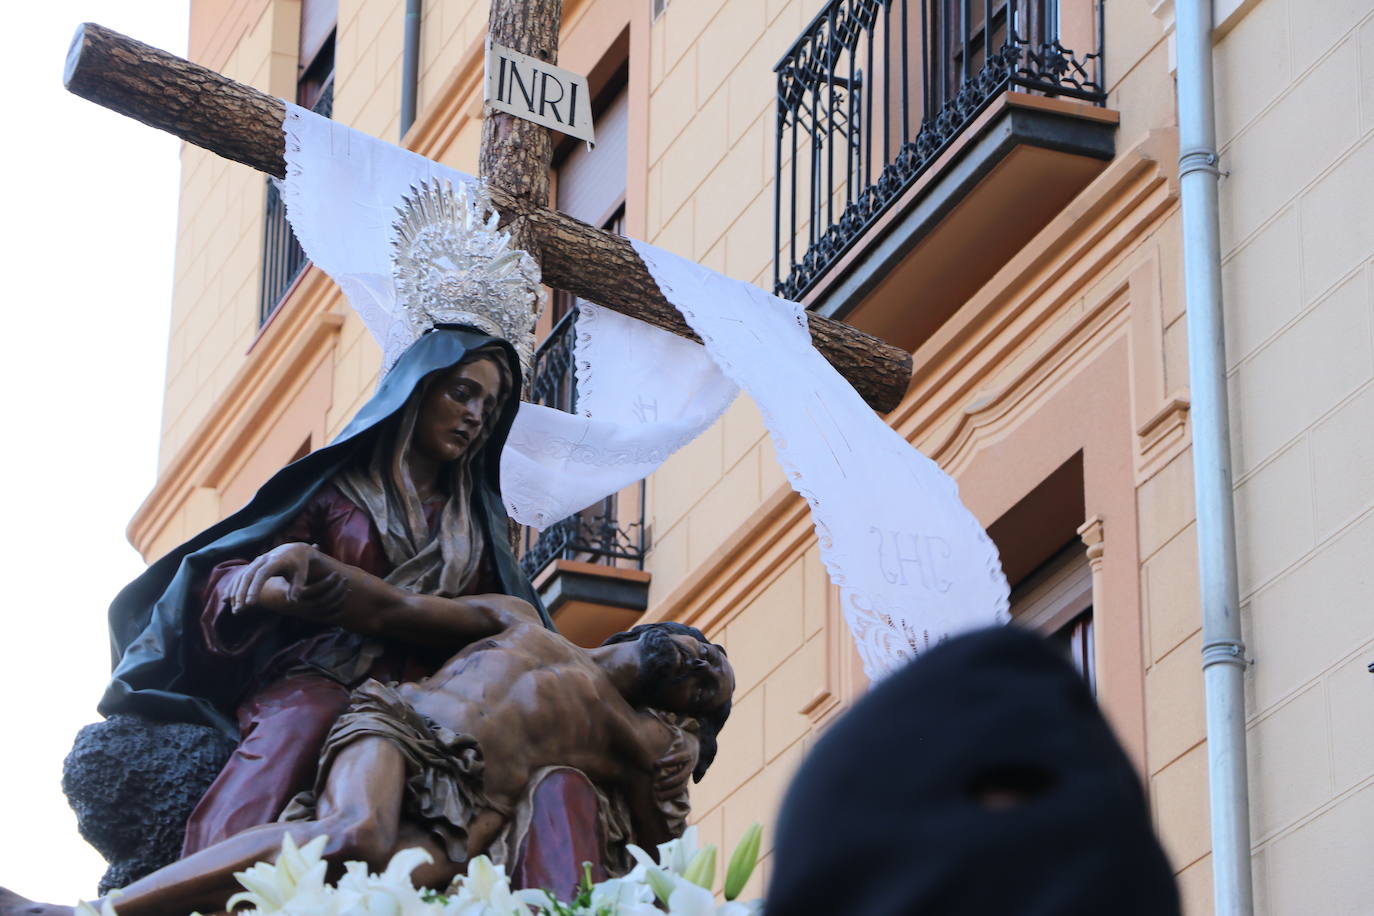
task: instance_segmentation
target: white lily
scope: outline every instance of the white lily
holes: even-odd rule
[[[652,903],[629,903],[620,905],[617,909],[609,910],[599,910],[591,909],[578,911],[579,914],[585,913],[592,914],[610,913],[614,916],[663,916],[663,911],[656,905]]]
[[[415,869],[424,864],[433,864],[433,856],[419,846],[399,851],[394,854],[380,877],[382,883],[414,890],[414,886],[410,878]]]
[[[446,916],[528,916],[529,910],[525,903],[528,898],[523,894],[512,893],[504,866],[494,865],[486,855],[480,855],[469,861],[466,877],[462,879],[456,894],[452,896],[443,911]]]
[[[82,916],[118,916],[113,905],[113,900],[122,894],[122,890],[113,890],[102,899],[99,914],[89,902],[83,901],[79,902],[76,907],[76,913]]]
[[[674,888],[667,902],[669,916],[716,916],[715,898],[710,891],[682,878],[676,878]]]
[[[365,894],[370,885],[371,877],[366,863],[354,861],[345,863],[345,873],[338,881],[336,886],[338,891],[361,895]]]
[[[373,916],[433,916],[441,911],[439,904],[426,902],[423,896],[424,892],[414,886],[411,876],[415,868],[433,861],[432,855],[417,847],[396,852],[381,874],[371,874],[364,863],[350,862],[345,864],[345,874],[339,879],[334,904],[340,914],[369,914]]]
[[[693,825],[685,830],[681,837],[658,845],[658,862],[640,847],[632,844],[627,844],[627,850],[638,864],[629,877],[637,877],[650,887],[660,901],[667,903],[669,894],[688,870],[693,862],[697,861],[703,850],[699,848],[697,827]]]
[[[324,895],[324,881],[327,863],[320,857],[328,838],[322,835],[313,839],[303,847],[298,847],[289,834],[284,837],[281,851],[275,864],[257,863],[247,870],[235,873],[234,877],[247,890],[232,896],[226,903],[226,909],[232,910],[241,902],[253,903],[260,911],[268,913],[283,910],[290,901],[299,896],[319,897]]]
[[[627,844],[627,850],[638,864],[628,877],[644,883],[661,902],[666,902],[673,886],[673,876],[662,868],[641,848],[632,844]]]
[[[658,861],[661,867],[678,875],[683,875],[699,851],[697,826],[693,825],[687,828],[679,838],[658,845],[659,857]]]
[[[234,916],[531,916],[531,912],[548,916],[549,899],[544,891],[531,889],[512,890],[504,867],[493,864],[485,855],[470,860],[466,874],[458,879],[445,902],[427,901],[423,890],[414,887],[411,875],[419,865],[433,861],[429,853],[416,847],[396,853],[381,874],[371,874],[364,863],[349,862],[335,887],[324,882],[327,863],[321,858],[327,839],[320,836],[300,848],[287,836],[275,864],[259,863],[236,875],[246,891],[234,895],[226,905],[228,910],[240,903],[253,903],[257,909],[238,911]],[[762,901],[717,903],[706,884],[713,884],[715,847],[698,848],[696,829],[691,827],[682,838],[658,846],[661,866],[640,847],[628,847],[638,865],[625,877],[609,879],[591,887],[590,906],[575,910],[581,916],[664,916],[655,899],[665,905],[668,916],[762,916]],[[115,891],[102,901],[99,914],[89,902],[77,904],[78,916],[118,916],[113,901],[120,892]]]
[[[627,877],[608,879],[593,886],[590,896],[590,909],[594,912],[604,909],[619,916],[627,916],[637,904],[652,904],[655,896],[653,891],[642,879]]]

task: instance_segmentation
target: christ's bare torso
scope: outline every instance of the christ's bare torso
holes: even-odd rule
[[[486,759],[485,790],[494,805],[508,809],[517,803],[534,773],[544,766],[561,765],[577,768],[603,788],[612,788],[634,775],[648,776],[656,759],[667,751],[673,736],[659,720],[630,706],[604,673],[581,649],[534,623],[514,625],[498,635],[481,639],[461,651],[434,675],[422,681],[397,687],[411,707],[443,727],[476,737]]]

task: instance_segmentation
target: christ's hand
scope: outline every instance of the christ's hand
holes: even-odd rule
[[[697,763],[698,749],[698,741],[689,738],[681,748],[658,759],[654,764],[654,796],[661,801],[669,799],[684,789]]]

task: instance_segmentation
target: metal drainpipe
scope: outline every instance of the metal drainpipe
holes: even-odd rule
[[[1216,916],[1248,916],[1253,912],[1244,691],[1246,660],[1240,624],[1223,319],[1218,218],[1218,178],[1214,109],[1211,0],[1176,0],[1177,89],[1180,150],[1180,182],[1199,568],[1203,626],[1203,665],[1206,710],[1214,899]]]
[[[422,0],[407,0],[404,21],[403,69],[400,114],[400,135],[402,140],[415,121],[418,90],[418,74]]]

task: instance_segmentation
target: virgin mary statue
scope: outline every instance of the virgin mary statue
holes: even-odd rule
[[[553,625],[513,554],[500,489],[500,455],[517,409],[529,319],[500,320],[522,311],[528,317],[537,286],[537,268],[526,253],[489,250],[477,261],[491,269],[475,291],[469,287],[481,271],[459,271],[459,283],[448,282],[461,251],[439,261],[449,272],[429,270],[403,304],[398,334],[414,340],[398,356],[387,354],[380,388],[334,441],[274,474],[245,507],[164,556],[119,594],[109,612],[115,671],[98,709],[105,716],[129,712],[147,720],[212,725],[238,746],[189,819],[183,856],[249,827],[275,819],[291,798],[312,783],[321,744],[354,686],[369,677],[383,681],[412,680],[431,674],[455,649],[433,634],[387,632],[384,622],[366,636],[320,621],[339,596],[330,581],[310,582],[297,545],[306,544],[406,591],[447,596],[503,592],[534,604],[550,629]],[[294,601],[316,605],[315,620],[278,616],[255,604],[263,588],[286,588]],[[482,238],[487,248],[503,249],[504,236]],[[433,231],[424,225],[401,240]]]

